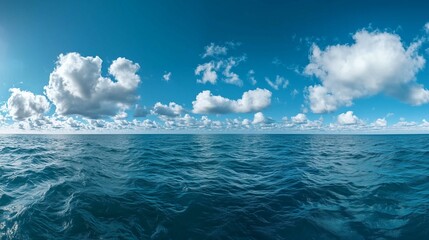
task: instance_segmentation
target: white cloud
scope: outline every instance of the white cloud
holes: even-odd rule
[[[303,119],[302,115],[297,115],[288,122],[288,118],[284,117],[282,122],[277,123],[272,119],[265,116],[262,112],[258,112],[253,115],[253,120],[239,118],[220,120],[212,120],[205,116],[198,118],[189,113],[172,117],[159,116],[159,119],[153,120],[145,119],[143,122],[136,119],[129,121],[123,118],[97,119],[80,118],[76,116],[72,117],[58,116],[59,115],[30,117],[10,124],[6,121],[10,116],[3,118],[0,115],[0,131],[4,133],[25,132],[32,131],[46,133],[96,133],[107,132],[126,133],[168,131],[209,131],[221,132],[238,131],[246,132],[250,130],[298,133],[299,132],[332,132],[379,133],[380,131],[389,133],[407,133],[411,132],[422,133],[429,131],[429,122],[424,119],[420,122],[406,121],[403,117],[395,124],[388,126],[383,117],[368,124],[354,117],[353,113],[348,112],[343,114],[344,120],[342,124],[338,122],[323,124],[323,117],[316,120]]]
[[[352,35],[355,43],[348,45],[339,45],[329,46],[323,50],[314,44],[310,58],[310,62],[305,69],[306,74],[315,76],[321,80],[321,84],[308,87],[308,98],[311,109],[314,113],[332,112],[342,106],[351,106],[354,99],[375,95],[381,93],[398,98],[402,101],[415,105],[419,105],[429,101],[429,91],[415,81],[415,75],[424,67],[425,59],[417,53],[420,42],[414,43],[407,47],[403,45],[399,36],[395,34],[385,32],[361,30]]]
[[[205,47],[205,53],[203,54],[203,58],[210,57],[212,57],[222,55],[226,55],[228,50],[228,48],[224,46],[214,45],[216,44],[212,43],[211,44]]]
[[[113,115],[113,119],[118,120],[127,118],[128,114],[124,111],[122,111],[118,113],[114,116]]]
[[[387,127],[387,120],[384,118],[378,118],[373,124],[373,126],[378,127]]]
[[[197,80],[198,83],[202,83],[204,84],[208,82],[212,84],[216,84],[218,76],[216,71],[218,70],[217,64],[215,64],[212,60],[211,62],[205,63],[197,66],[197,67],[195,70],[195,75],[201,75],[202,72],[202,78]]]
[[[338,124],[343,125],[355,125],[359,123],[360,121],[358,117],[353,114],[353,111],[347,111],[346,113],[342,113],[338,115],[337,120]]]
[[[183,117],[169,118],[162,119],[164,120],[164,125],[166,129],[176,130],[177,129],[189,129],[198,128],[200,124],[200,122],[192,116],[188,115],[190,114],[185,114]]]
[[[249,80],[252,85],[256,85],[257,82],[255,76],[254,77],[255,73],[255,72],[252,68],[251,70],[249,70],[247,75]]]
[[[242,98],[237,100],[233,100],[219,96],[215,96],[208,90],[204,91],[200,93],[196,96],[196,100],[192,102],[193,106],[193,112],[201,114],[202,113],[225,114],[226,113],[241,113],[256,112],[261,110],[267,107],[271,104],[271,98],[272,94],[269,90],[257,88],[257,89],[248,91],[243,93]]]
[[[99,118],[105,116],[113,116],[127,108],[138,99],[136,90],[140,82],[140,78],[136,73],[140,67],[139,65],[124,58],[118,58],[110,65],[109,72],[117,81],[113,81],[109,78],[101,76],[101,69],[102,61],[98,56],[94,57],[83,57],[78,53],[69,53],[67,54],[61,54],[57,60],[55,69],[50,75],[49,84],[44,87],[47,97],[53,102],[56,107],[56,113],[60,115],[69,115],[76,114],[90,118]]]
[[[265,121],[265,117],[262,112],[258,112],[254,114],[254,118],[252,122],[252,124],[257,124],[266,122]]]
[[[307,118],[305,114],[301,113],[299,113],[295,116],[291,117],[292,122],[295,124],[303,124],[307,122]]]
[[[262,112],[258,112],[254,114],[254,118],[252,122],[252,124],[256,125],[257,124],[269,124],[274,122],[273,119],[265,117],[263,113]]]
[[[202,64],[198,65],[195,71],[195,75],[202,75],[200,79],[197,79],[197,82],[205,84],[206,83],[216,84],[218,79],[217,71],[222,71],[223,81],[229,84],[237,85],[238,86],[242,86],[243,83],[238,74],[232,71],[232,68],[239,65],[241,61],[242,63],[247,57],[244,56],[240,57],[230,57],[230,58],[217,61],[212,61]]]
[[[425,28],[426,33],[429,33],[429,22],[424,25],[424,30]]]
[[[268,77],[265,78],[266,82],[273,88],[276,90],[279,90],[279,88],[285,88],[289,85],[289,81],[284,78],[284,77],[277,75],[275,81],[271,81]]]
[[[170,72],[166,72],[163,76],[163,80],[164,80],[168,82],[171,78],[172,73]]]
[[[251,121],[250,120],[246,118],[246,120],[245,118],[242,122],[242,125],[247,126],[251,124]]]
[[[219,46],[212,43],[205,47],[205,52],[202,58],[210,57],[214,60],[201,64],[197,66],[194,72],[196,76],[200,76],[199,77],[196,82],[205,84],[207,83],[216,84],[218,79],[219,75],[222,75],[222,80],[227,83],[239,86],[243,86],[243,82],[240,78],[238,74],[232,71],[232,68],[236,67],[242,62],[246,60],[246,56],[244,55],[240,57],[227,57],[228,48],[225,46]],[[227,45],[231,48],[234,48],[240,44],[228,41]]]
[[[226,83],[233,84],[238,86],[242,86],[243,84],[242,80],[239,77],[239,75],[231,71],[231,69],[235,66],[237,66],[240,62],[245,61],[246,58],[244,56],[240,58],[234,58],[232,57],[222,62],[224,67],[223,76],[225,77],[224,80]]]
[[[27,91],[23,91],[18,88],[12,88],[9,91],[12,93],[7,102],[7,110],[10,116],[15,120],[23,120],[28,118],[33,117],[39,118],[50,109],[50,105],[48,101],[45,96],[41,95],[36,95],[31,92]]]
[[[399,128],[406,129],[412,127],[416,127],[417,125],[417,123],[413,121],[409,122],[402,118],[397,123],[392,126],[394,128]]]
[[[171,102],[167,105],[164,105],[159,102],[157,102],[154,106],[152,112],[154,114],[160,115],[161,116],[172,117],[176,117],[180,115],[184,110],[182,106],[173,102]]]
[[[230,47],[230,49],[233,49],[242,45],[242,43],[240,42],[229,41],[224,43],[226,44],[226,45]]]

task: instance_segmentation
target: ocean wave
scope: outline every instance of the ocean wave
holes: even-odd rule
[[[429,236],[429,163],[427,147],[429,136],[423,135],[380,136],[314,135],[19,135],[0,136],[0,239],[263,239],[420,239]]]

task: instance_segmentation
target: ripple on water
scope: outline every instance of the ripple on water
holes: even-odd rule
[[[0,135],[0,239],[212,239],[392,239],[423,239],[429,237],[429,180],[428,135],[377,136],[289,135],[99,135]]]

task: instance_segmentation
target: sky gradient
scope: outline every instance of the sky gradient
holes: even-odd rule
[[[0,6],[0,132],[80,133],[85,132],[107,133],[116,132],[140,133],[155,132],[211,132],[330,133],[345,132],[366,133],[429,132],[429,72],[427,68],[429,29],[428,3],[389,1],[242,1],[47,1],[39,2],[17,1],[1,1]]]

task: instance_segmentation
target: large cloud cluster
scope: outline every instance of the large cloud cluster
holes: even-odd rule
[[[98,57],[84,57],[77,53],[60,54],[54,70],[50,75],[49,82],[45,89],[46,94],[50,101],[52,101],[56,107],[56,113],[60,115],[70,115],[75,114],[90,118],[100,118],[106,116],[113,116],[127,108],[137,100],[138,96],[136,91],[141,79],[136,73],[139,69],[139,65],[125,58],[119,58],[113,61],[109,68],[109,72],[115,79],[115,81],[107,77],[101,75],[102,60]]]
[[[321,84],[308,87],[308,97],[311,109],[315,113],[332,112],[342,106],[350,106],[354,99],[375,95],[381,93],[397,98],[413,105],[423,104],[429,101],[429,91],[415,81],[415,76],[424,67],[425,59],[417,53],[420,42],[416,42],[407,47],[402,42],[398,35],[385,32],[361,30],[352,35],[355,43],[348,45],[337,45],[329,46],[322,50],[314,44],[310,58],[310,62],[305,69],[306,74],[315,76],[321,80]]]

